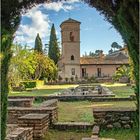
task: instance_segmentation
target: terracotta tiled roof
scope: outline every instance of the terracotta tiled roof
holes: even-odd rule
[[[128,60],[128,56],[127,58],[124,54],[120,53],[120,54],[110,56],[108,55],[109,56],[99,57],[81,57],[80,60],[80,64],[82,65],[86,65],[97,64],[95,65],[100,64],[129,64]]]

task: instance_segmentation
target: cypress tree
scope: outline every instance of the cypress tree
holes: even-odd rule
[[[49,46],[49,50],[48,55],[50,58],[51,59],[55,62],[56,65],[58,61],[60,56],[60,51],[58,45],[56,34],[55,28],[53,23],[51,30],[50,37]]]
[[[34,50],[38,52],[39,53],[43,53],[43,52],[42,45],[43,47],[41,39],[39,35],[39,33],[38,33],[35,40],[35,46]]]

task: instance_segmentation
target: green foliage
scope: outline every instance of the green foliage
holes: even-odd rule
[[[124,77],[126,77],[130,79],[130,67],[128,66],[123,65],[122,67],[121,65],[120,69],[119,67],[117,71],[116,69],[115,75],[114,73],[113,79],[117,81],[121,78]]]
[[[34,52],[30,50],[27,49],[27,47],[23,47],[19,45],[13,45],[12,47],[13,53],[13,57],[12,57],[9,69],[9,73],[8,77],[11,85],[14,86],[20,85],[19,84],[19,82],[25,80],[34,80],[47,78],[50,79],[55,79],[57,76],[57,68],[52,60],[46,56],[40,53]]]
[[[114,42],[111,44],[111,48],[114,48],[114,50],[117,49],[121,49],[123,47],[121,46],[116,42]]]
[[[70,79],[72,83],[74,81],[74,77],[72,77]]]
[[[29,50],[25,47],[21,47],[23,46],[16,44],[15,46],[13,43],[12,47],[13,55],[11,59],[9,70],[8,76],[10,84],[14,86],[17,86],[21,80],[32,80],[33,76],[33,75],[35,72],[36,67],[37,63],[36,58],[34,52],[33,52]]]
[[[56,34],[55,28],[53,23],[51,30],[50,38],[49,45],[49,49],[48,56],[51,57],[49,58],[53,60],[56,65],[60,57],[60,52],[57,39]]]
[[[35,88],[36,86],[36,81],[24,81],[19,83],[25,86],[25,88]]]
[[[111,49],[107,52],[110,54],[113,53],[113,49]]]
[[[88,77],[88,82],[89,80],[92,84],[92,82],[96,82],[96,79],[94,75],[92,75],[89,79]]]
[[[44,80],[36,80],[36,86],[39,87],[43,86],[44,84]]]
[[[84,57],[91,56],[89,57],[94,57],[98,56],[103,53],[103,50],[95,50],[95,52],[91,52],[91,50],[88,55],[87,55],[86,51]]]
[[[8,77],[7,78],[8,72],[10,59],[12,55],[11,49],[12,39],[13,39],[12,36],[11,32],[10,32],[4,28],[2,28],[1,33],[1,64],[0,62],[1,68],[0,67],[1,73],[1,131],[2,129],[1,134],[1,140],[4,140],[6,136],[6,130],[7,114],[7,97],[9,92]]]
[[[35,40],[35,46],[34,50],[39,53],[43,53],[42,44],[41,37],[40,39],[39,33],[38,33]]]
[[[118,140],[135,140],[135,135],[133,130],[131,129],[124,129],[121,128],[117,129],[110,129],[112,130],[105,129],[101,129],[100,133],[100,137],[105,137]]]
[[[134,77],[135,70],[134,69],[134,64],[131,58],[129,56],[129,60],[130,70],[130,78],[133,82],[135,78]]]
[[[96,50],[95,53],[96,56],[98,56],[103,53],[103,50]]]

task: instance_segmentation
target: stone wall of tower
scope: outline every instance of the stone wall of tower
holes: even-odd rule
[[[61,25],[61,30],[62,46],[62,55],[64,67],[64,71],[63,75],[64,77],[62,78],[69,78],[77,76],[79,79],[80,77],[80,22],[63,22]],[[72,69],[75,69],[75,73],[73,76],[72,73]]]

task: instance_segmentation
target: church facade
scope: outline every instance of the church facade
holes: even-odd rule
[[[62,79],[69,78],[73,77],[74,78],[82,79],[86,77],[91,77],[93,76],[98,78],[99,77],[111,77],[115,72],[121,65],[129,65],[128,58],[128,56],[126,48],[123,48],[123,49],[119,51],[106,56],[103,54],[98,55],[100,56],[94,57],[80,57],[80,24],[82,24],[78,21],[70,18],[69,19],[61,23],[60,27],[61,29],[62,52],[62,53],[61,57],[58,63],[59,71],[58,75],[62,77]]]

